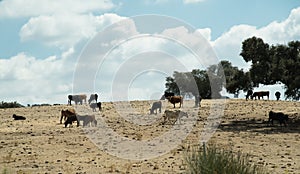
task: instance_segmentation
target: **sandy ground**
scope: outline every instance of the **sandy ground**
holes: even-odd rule
[[[184,173],[186,168],[184,157],[187,151],[204,139],[220,147],[247,154],[250,156],[252,162],[265,167],[269,173],[300,173],[300,102],[278,101],[249,101],[232,99],[230,100],[203,100],[200,108],[193,108],[194,101],[185,101],[182,110],[188,114],[188,118],[184,117],[174,125],[171,121],[163,124],[163,114],[165,110],[175,110],[171,104],[164,100],[162,112],[155,115],[149,115],[149,108],[152,101],[134,101],[130,102],[102,103],[103,108],[102,112],[94,112],[86,105],[74,107],[79,114],[95,115],[98,123],[97,127],[76,127],[76,123],[65,129],[63,124],[59,124],[60,110],[71,107],[66,105],[52,106],[30,107],[14,109],[0,109],[0,138],[0,172],[5,170],[11,173]],[[287,127],[280,126],[276,121],[273,126],[267,124],[269,110],[282,111],[289,114],[290,119]],[[11,118],[13,114],[22,115],[28,119],[22,121],[15,121]],[[216,117],[221,113],[222,118]],[[215,132],[213,128],[218,128]]]

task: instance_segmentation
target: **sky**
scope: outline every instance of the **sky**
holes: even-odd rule
[[[253,36],[260,37],[268,44],[285,44],[293,40],[300,40],[300,0],[274,0],[270,1],[252,0],[229,0],[225,1],[215,0],[84,0],[1,0],[0,6],[0,101],[16,101],[24,105],[39,103],[67,103],[67,95],[72,94],[84,93],[88,95],[92,93],[99,93],[101,101],[158,99],[165,89],[164,84],[166,76],[172,76],[173,71],[190,71],[196,68],[205,69],[209,64],[222,60],[228,60],[235,66],[248,70],[251,64],[244,61],[240,54],[242,41]],[[271,100],[276,90],[283,92],[282,85],[275,86],[261,86],[258,90],[271,90]],[[233,96],[222,92],[226,95]]]

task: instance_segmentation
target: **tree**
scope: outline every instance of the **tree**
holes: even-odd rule
[[[240,54],[246,62],[252,62],[251,68],[250,71],[250,75],[254,86],[258,87],[260,83],[268,85],[269,84],[271,84],[270,75],[271,71],[271,63],[269,53],[269,45],[265,43],[264,42],[261,38],[251,37],[253,38],[246,39],[242,44],[242,51]]]
[[[198,89],[198,93],[202,98],[207,99],[211,98],[211,88],[208,75],[206,71],[205,70],[195,69],[191,72],[197,84]]]
[[[220,72],[218,71],[222,70],[216,65],[213,65],[209,67],[207,71],[203,70],[195,69],[190,72],[179,72],[175,71],[173,75],[173,77],[167,77],[166,80],[166,91],[170,91],[175,93],[176,94],[180,94],[185,96],[191,94],[194,96],[198,96],[199,95],[203,98],[219,98],[221,97],[220,92],[222,89],[223,82],[222,81],[222,76],[219,76]]]
[[[240,54],[246,62],[252,61],[251,67],[249,71],[250,75],[250,79],[253,81],[253,86],[257,86],[260,84],[271,85],[269,84],[283,83],[285,88],[285,96],[290,99],[299,100],[300,98],[300,41],[292,41],[287,44],[289,45],[278,45],[269,47],[269,45],[265,43],[259,38],[253,37],[243,41],[242,46],[242,50]]]
[[[165,91],[172,92],[173,92],[177,95],[181,94],[180,93],[180,91],[176,83],[175,84],[175,79],[171,77],[167,77],[166,80],[166,82],[165,86],[167,90]]]
[[[221,61],[219,66],[222,66],[224,71],[224,75],[226,80],[226,82],[224,85],[225,89],[226,87],[227,92],[238,95],[240,90],[247,91],[250,89],[252,89],[252,84],[250,78],[250,76],[248,72],[244,73],[243,69],[238,69],[238,67],[232,66],[232,64],[228,61]]]
[[[288,53],[288,47],[284,45],[280,45],[276,46],[272,46],[270,49],[269,53],[271,60],[271,66],[270,79],[272,84],[274,84],[278,82],[283,82],[282,79],[284,78],[285,68],[285,60],[287,60],[289,56]]]
[[[288,43],[288,58],[284,60],[284,64],[285,70],[282,81],[285,85],[286,92],[285,90],[286,99],[287,98],[291,98],[295,100],[299,100],[300,98],[300,70],[299,72],[300,66],[300,42],[298,41],[293,41]]]

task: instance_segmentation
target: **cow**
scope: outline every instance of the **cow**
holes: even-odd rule
[[[281,93],[280,93],[278,90],[275,94],[277,101],[279,101]]]
[[[164,118],[163,123],[164,125],[168,119],[169,122],[171,119],[175,119],[174,123],[173,123],[174,125],[177,121],[177,119],[180,125],[181,123],[181,118],[185,116],[186,117],[188,118],[188,114],[185,112],[178,110],[173,111],[167,110],[166,110],[163,117]]]
[[[176,95],[172,92],[166,92],[165,90],[164,95],[163,94],[160,100],[165,100],[166,98]]]
[[[252,98],[253,91],[251,89],[247,91],[246,97],[246,101],[251,98]]]
[[[71,101],[74,101],[77,106],[78,103],[82,104],[84,100],[85,104],[86,102],[86,98],[88,97],[84,94],[79,94],[81,95],[68,95],[68,104],[71,105]]]
[[[171,97],[167,97],[168,101],[174,105],[174,109],[175,107],[175,103],[180,103],[180,107],[179,105],[180,108],[183,104],[183,97],[181,96],[169,96]]]
[[[269,101],[269,91],[260,91],[258,92],[254,92],[252,96],[251,95],[251,99],[255,98],[256,101],[256,97],[258,97],[259,101],[261,97],[263,100],[263,96],[267,96],[267,97]]]
[[[83,121],[83,127],[87,126],[89,123],[91,127],[92,126],[97,126],[97,122],[94,115],[77,115],[77,118],[79,122],[82,121]]]
[[[195,96],[195,106],[193,107],[201,107],[201,105],[202,97],[200,95],[196,95],[198,96]]]
[[[273,121],[275,120],[279,121],[280,125],[284,124],[285,128],[286,127],[286,123],[288,120],[288,115],[283,114],[285,113],[280,112],[276,112],[270,111],[269,114],[269,118],[268,122],[270,125],[270,121],[273,126]]]
[[[88,101],[89,105],[93,100],[95,100],[97,104],[98,95],[96,94],[91,94],[89,100]]]
[[[77,118],[76,114],[72,115],[71,115],[67,117],[67,119],[64,124],[65,124],[65,126],[66,128],[69,123],[71,126],[74,121],[77,121],[77,128],[79,125],[79,120]]]
[[[60,124],[62,124],[62,121],[63,117],[65,121],[67,117],[68,118],[70,116],[76,115],[75,110],[73,109],[67,109],[65,110],[61,110],[61,113]]]
[[[19,116],[15,114],[13,114],[12,118],[13,116],[14,120],[26,120],[26,117],[22,116]]]
[[[96,108],[98,107],[100,112],[102,110],[101,103],[102,102],[97,102],[99,103],[91,103],[90,106],[92,108],[93,112],[96,112]]]
[[[161,114],[162,101],[161,103],[161,101],[157,101],[153,103],[151,109],[148,110],[150,110],[150,114],[154,114],[154,110],[156,115],[157,113],[157,108]]]

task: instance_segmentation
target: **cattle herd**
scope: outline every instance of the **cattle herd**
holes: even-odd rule
[[[253,99],[257,100],[256,99],[260,100],[261,99],[265,99],[262,97],[266,96],[269,101],[270,92],[268,91],[261,91],[253,92],[252,90],[248,90],[246,96],[246,100],[250,99],[254,100]],[[278,91],[277,92],[276,90],[275,95],[277,101],[280,99],[281,93]]]
[[[97,126],[97,121],[94,115],[80,115],[76,113],[75,109],[67,109],[65,110],[61,110],[60,124],[62,124],[62,120],[64,119],[64,123],[65,127],[72,124],[73,122],[77,122],[77,126],[80,126],[80,121],[83,121],[83,127],[88,126]],[[273,124],[274,120],[278,121],[280,125],[287,126],[288,116],[281,112],[269,111],[269,117],[268,124]],[[167,99],[173,106],[175,108],[175,104],[179,103],[179,108],[183,107],[183,96],[177,96],[171,92],[165,92],[159,100],[163,100]],[[188,117],[188,114],[182,111],[178,110],[173,111],[167,110],[163,114],[165,124],[167,120],[175,119],[174,125],[177,120],[180,122],[181,117],[185,116]],[[269,101],[270,91],[262,91],[254,92],[251,90],[249,90],[246,95],[246,100],[251,99],[255,99],[261,100],[265,95]],[[68,105],[72,105],[72,100],[76,104],[87,104],[87,96],[84,94],[80,94],[78,95],[68,95]],[[98,108],[100,112],[102,108],[101,106],[101,102],[98,102],[98,94],[91,94],[88,100],[88,104],[94,113]],[[150,114],[154,114],[161,113],[162,109],[162,101],[155,101],[149,110]],[[199,94],[195,99],[195,107],[201,107],[201,102],[202,98]],[[14,120],[26,120],[26,117],[14,114],[13,115]],[[281,93],[277,91],[275,94],[277,100],[279,100]]]

